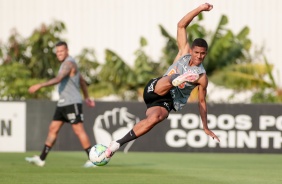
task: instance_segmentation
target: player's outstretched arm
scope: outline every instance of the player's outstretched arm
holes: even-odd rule
[[[71,69],[71,65],[73,65],[69,62],[65,62],[63,65],[61,70],[56,77],[49,80],[45,82],[33,85],[29,88],[29,93],[34,93],[40,89],[40,88],[53,85],[60,83],[65,76],[69,75]]]
[[[187,27],[196,16],[203,11],[210,11],[213,7],[214,6],[208,3],[206,3],[201,5],[189,12],[178,22],[177,27],[177,42],[179,51],[174,61],[176,61],[182,56],[190,52],[190,46],[188,42],[186,30]]]
[[[95,105],[95,101],[90,99],[88,94],[88,90],[86,82],[84,79],[81,74],[79,74],[80,76],[79,75],[80,79],[80,86],[86,103],[89,107],[94,107]]]
[[[199,98],[199,109],[202,122],[205,133],[214,139],[215,139],[219,142],[220,142],[219,138],[208,128],[207,119],[207,112],[206,95],[208,82],[208,78],[207,78],[206,74],[202,74],[198,81],[199,85],[198,87],[199,89],[199,94],[198,92]]]

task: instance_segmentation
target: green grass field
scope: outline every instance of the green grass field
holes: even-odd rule
[[[147,184],[182,184],[186,183],[193,184],[282,184],[282,155],[276,154],[225,154],[203,153],[147,153],[133,152],[126,154],[119,152],[116,153],[108,165],[94,168],[83,168],[82,166],[86,160],[86,156],[84,152],[60,152],[54,151],[49,154],[45,167],[42,168],[26,163],[24,159],[27,156],[32,156],[36,152],[18,153],[0,153],[0,184],[85,184]]]

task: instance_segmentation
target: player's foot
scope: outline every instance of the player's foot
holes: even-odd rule
[[[120,144],[115,141],[112,141],[109,146],[106,150],[105,152],[105,156],[108,158],[112,157],[117,150],[119,149],[120,145]]]
[[[192,82],[196,81],[199,77],[199,75],[194,73],[188,72],[185,73],[179,76],[172,81],[172,85],[174,86],[178,86],[184,82]]]
[[[40,167],[43,167],[45,165],[45,161],[41,160],[39,156],[36,155],[32,157],[26,157],[25,160],[30,163],[36,165]]]
[[[93,164],[90,160],[87,160],[83,167],[86,168],[88,168],[97,167],[97,166]]]

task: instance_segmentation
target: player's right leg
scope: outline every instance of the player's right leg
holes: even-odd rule
[[[158,79],[157,80],[156,84],[154,86],[154,93],[156,93],[158,95],[162,96],[166,95],[170,91],[173,86],[172,87],[172,82],[178,75],[179,77],[179,74],[175,74],[171,76],[164,76]]]

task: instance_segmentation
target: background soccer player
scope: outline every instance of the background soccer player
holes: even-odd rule
[[[69,56],[67,43],[62,41],[61,41],[56,44],[56,55],[61,64],[58,74],[56,77],[46,82],[33,85],[29,89],[29,93],[34,93],[38,90],[43,87],[59,84],[59,93],[60,97],[54,114],[53,119],[50,125],[48,135],[44,147],[40,156],[26,157],[26,161],[27,161],[38,166],[44,166],[46,157],[54,144],[57,138],[59,131],[64,124],[65,123],[70,123],[74,132],[78,138],[83,148],[86,152],[88,157],[91,146],[89,138],[84,128],[83,123],[82,101],[82,97],[80,91],[81,88],[85,99],[86,104],[91,107],[95,107],[95,102],[89,99],[86,83],[83,78],[79,72],[75,59]],[[95,166],[88,159],[84,166],[89,167]]]

